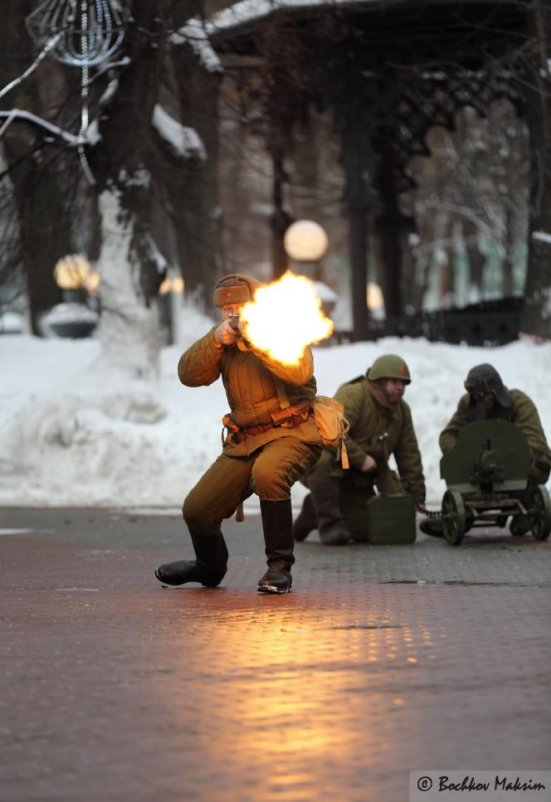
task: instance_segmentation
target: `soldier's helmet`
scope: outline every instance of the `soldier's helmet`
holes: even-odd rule
[[[377,358],[367,372],[367,378],[372,381],[380,379],[401,379],[407,384],[411,383],[411,378],[408,366],[402,358],[393,354],[386,354]]]
[[[257,289],[262,286],[261,282],[249,276],[242,274],[236,273],[226,275],[219,279],[215,287],[214,294],[214,304],[218,307],[229,305],[243,304],[253,300],[254,294]]]
[[[505,408],[510,408],[513,403],[512,397],[507,390],[504,385],[500,375],[492,365],[485,363],[474,367],[470,370],[464,383],[465,388],[469,393],[472,399],[476,399],[477,395],[483,395],[488,392],[492,393],[499,404]]]

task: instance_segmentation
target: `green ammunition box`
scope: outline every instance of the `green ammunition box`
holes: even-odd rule
[[[367,543],[378,545],[409,544],[415,542],[416,536],[415,503],[412,495],[379,495],[367,502]]]

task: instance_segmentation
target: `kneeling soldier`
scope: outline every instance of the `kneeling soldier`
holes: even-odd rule
[[[294,536],[296,541],[303,541],[313,529],[317,528],[321,542],[327,545],[343,545],[352,540],[368,540],[366,503],[378,492],[385,495],[408,493],[414,496],[416,504],[423,507],[425,499],[425,486],[421,459],[409,406],[403,399],[406,386],[411,380],[407,364],[398,356],[389,354],[377,358],[365,376],[361,376],[341,386],[335,396],[344,406],[344,413],[350,425],[346,443],[350,465],[349,470],[343,470],[337,457],[330,449],[325,448],[318,463],[302,480],[311,492],[305,499],[302,510],[294,525]],[[387,463],[390,455],[394,455],[399,475],[390,469]]]
[[[294,562],[290,488],[297,479],[317,461],[322,448],[320,437],[312,414],[311,402],[316,394],[312,352],[307,347],[298,364],[290,366],[279,363],[257,349],[242,336],[237,320],[242,304],[252,300],[259,283],[247,275],[235,274],[223,277],[215,287],[214,304],[221,309],[222,322],[190,347],[181,357],[178,368],[179,381],[188,386],[210,385],[221,375],[231,412],[224,419],[227,431],[222,453],[187,496],[183,506],[183,515],[189,529],[196,559],[191,561],[178,561],[160,566],[156,571],[157,578],[164,584],[175,585],[194,582],[213,587],[221,582],[227,570],[228,551],[221,530],[221,520],[230,517],[244,500],[255,492],[259,497],[268,569],[259,581],[258,591],[272,593],[287,593],[292,588],[291,567]]]

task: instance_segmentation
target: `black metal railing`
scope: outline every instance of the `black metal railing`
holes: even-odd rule
[[[430,341],[479,346],[492,346],[505,344],[518,339],[523,302],[522,297],[511,297],[472,304],[462,308],[453,308],[431,312],[424,312],[379,320],[369,320],[365,340],[377,340],[387,336],[410,337],[414,338],[422,337]],[[340,329],[334,332],[330,342],[335,343],[352,342],[355,338],[352,331]]]

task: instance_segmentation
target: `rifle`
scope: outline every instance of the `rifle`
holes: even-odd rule
[[[239,324],[240,318],[238,314],[230,314],[228,318],[231,328],[236,332],[240,333],[239,328]]]

